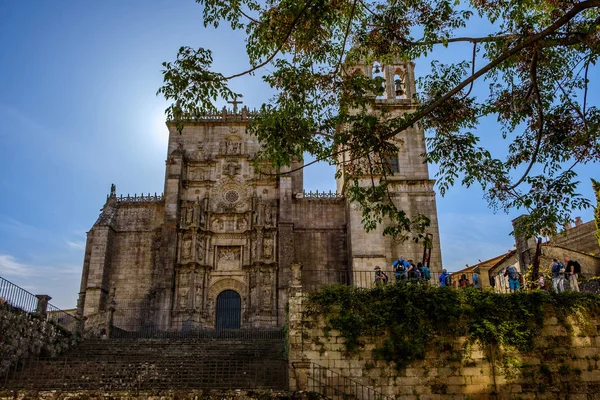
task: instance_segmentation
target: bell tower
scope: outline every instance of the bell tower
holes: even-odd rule
[[[399,133],[391,141],[398,147],[398,152],[387,160],[390,171],[385,175],[375,176],[375,182],[386,180],[389,186],[390,197],[398,208],[405,211],[410,218],[420,214],[427,216],[431,221],[426,233],[433,246],[427,249],[423,241],[415,242],[410,239],[402,241],[383,235],[383,231],[391,222],[384,220],[374,231],[365,232],[362,222],[362,210],[359,204],[351,203],[347,204],[348,222],[348,244],[351,261],[349,267],[352,271],[372,271],[376,265],[389,268],[393,260],[401,256],[416,263],[420,261],[430,265],[432,272],[441,272],[441,255],[435,193],[433,189],[435,181],[429,178],[428,166],[423,157],[426,151],[424,131],[418,123]],[[370,78],[380,78],[382,88],[374,94],[370,113],[382,115],[385,109],[385,118],[398,117],[415,111],[419,104],[415,100],[416,88],[414,74],[415,63],[398,59],[388,63],[373,61],[368,63],[364,61],[346,68],[350,71],[357,71]],[[339,158],[337,180],[337,191],[345,193],[350,183],[347,175],[348,167],[362,160],[352,160],[348,152],[342,152]],[[371,185],[371,177],[358,178],[361,185]]]

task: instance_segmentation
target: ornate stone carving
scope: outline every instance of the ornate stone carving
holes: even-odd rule
[[[188,166],[187,180],[192,181],[202,181],[206,179],[206,172],[204,167],[198,166]]]
[[[177,293],[178,293],[178,304],[179,308],[187,308],[188,304],[188,299],[190,279],[190,274],[187,272],[179,272],[179,285]]]
[[[196,259],[198,263],[204,263],[204,259],[206,246],[206,238],[200,235],[198,235],[196,239]]]
[[[250,186],[239,178],[235,177],[227,177],[212,188],[211,193],[211,199],[214,199],[214,203],[215,211],[220,212],[240,212],[248,209],[248,203],[252,190]]]
[[[238,175],[241,168],[236,162],[231,162],[224,166],[223,171],[223,175],[231,176],[236,175]]]
[[[230,155],[237,155],[241,154],[242,148],[242,143],[238,141],[233,141],[227,140],[225,146],[225,150],[226,148],[225,154]]]
[[[180,288],[179,291],[179,307],[182,308],[187,308],[189,288]]]
[[[264,259],[269,260],[273,258],[273,246],[274,242],[273,238],[269,235],[264,238],[263,245],[263,255]]]
[[[271,287],[265,287],[263,291],[262,302],[263,308],[267,309],[272,307],[272,295],[273,293]]]
[[[245,217],[238,217],[236,223],[236,231],[238,231],[242,232],[246,230],[248,225]]]
[[[222,246],[217,248],[217,270],[236,270],[241,269],[241,247],[235,246]]]
[[[224,221],[221,217],[216,217],[213,219],[212,226],[213,230],[218,231],[223,231],[225,226]]]
[[[200,309],[202,304],[203,291],[203,287],[201,286],[196,286],[195,292],[194,305],[195,309]]]
[[[187,261],[191,259],[192,255],[192,238],[188,237],[184,239],[183,246],[182,257],[182,261]]]

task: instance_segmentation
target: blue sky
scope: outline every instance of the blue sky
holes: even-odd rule
[[[79,287],[86,233],[95,222],[112,182],[116,184],[118,193],[162,192],[167,138],[163,114],[167,104],[155,94],[162,81],[161,62],[173,60],[180,45],[201,46],[214,50],[215,69],[227,74],[238,72],[247,67],[243,38],[225,29],[207,30],[202,27],[201,7],[192,0],[107,0],[100,2],[81,2],[61,0],[45,2],[23,0],[0,2],[0,149],[0,184],[3,192],[0,198],[0,275],[36,294],[46,293],[53,297],[52,303],[63,308],[74,307]],[[444,266],[451,270],[495,256],[513,247],[510,220],[519,214],[492,214],[479,190],[456,187],[445,198],[438,197],[438,210]],[[268,90],[259,77],[236,80],[231,88],[244,94],[244,103],[255,108],[268,99]],[[330,190],[334,188],[333,171],[325,166],[305,170],[306,189]],[[589,179],[596,166],[583,167],[581,192],[592,197]],[[592,210],[579,213],[585,221],[592,219]],[[427,64],[417,59],[417,74]],[[486,129],[495,129],[491,123]]]

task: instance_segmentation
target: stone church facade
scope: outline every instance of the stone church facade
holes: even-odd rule
[[[421,262],[424,252],[423,244],[411,241],[399,242],[381,234],[386,224],[371,232],[365,232],[361,222],[361,209],[344,198],[345,182],[343,170],[337,182],[338,194],[313,194],[304,192],[302,161],[297,161],[277,173],[266,163],[255,170],[253,162],[260,149],[258,139],[245,133],[253,115],[244,108],[239,112],[235,103],[234,110],[206,116],[197,121],[186,123],[181,134],[171,123],[163,196],[118,197],[113,186],[97,221],[88,233],[78,305],[79,313],[90,318],[112,308],[124,327],[150,323],[165,330],[176,330],[186,326],[211,328],[219,325],[218,308],[228,304],[239,308],[238,327],[269,327],[283,325],[288,288],[292,278],[291,265],[296,262],[303,266],[302,280],[307,285],[339,282],[371,286],[375,264],[389,269],[393,260],[400,256]],[[393,200],[410,215],[425,214],[432,220],[429,233],[433,243],[429,260],[433,272],[441,271],[441,257],[433,183],[421,155],[425,152],[424,130],[416,126],[399,135],[402,144],[395,163],[395,173],[390,177]],[[413,110],[417,105],[410,100],[415,90],[413,64],[399,61],[396,65],[358,66],[366,75],[381,71],[386,82],[385,94],[375,101],[375,108],[384,105],[398,114]]]

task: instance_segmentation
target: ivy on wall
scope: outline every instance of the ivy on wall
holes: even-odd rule
[[[600,296],[584,293],[566,292],[555,294],[542,291],[522,292],[511,294],[501,294],[469,288],[458,290],[407,283],[401,283],[368,289],[345,286],[326,287],[321,292],[310,295],[308,304],[305,310],[306,316],[324,316],[326,325],[324,335],[331,330],[337,330],[345,339],[346,350],[350,355],[363,346],[365,337],[384,337],[382,343],[374,351],[374,357],[395,363],[398,370],[416,360],[423,359],[428,345],[443,337],[465,336],[472,342],[478,341],[484,345],[511,345],[522,351],[532,350],[535,339],[544,323],[544,316],[549,312],[563,322],[567,315],[574,313],[580,315],[600,315]]]
[[[600,244],[600,182],[598,182],[593,179],[592,180],[592,186],[596,196],[596,200],[597,204],[595,209],[594,211],[596,230],[595,234],[597,238],[599,246]]]

